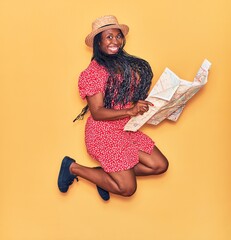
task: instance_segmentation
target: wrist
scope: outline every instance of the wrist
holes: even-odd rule
[[[131,110],[131,108],[127,108],[129,109],[125,109],[125,114],[130,117],[134,116],[134,115]]]

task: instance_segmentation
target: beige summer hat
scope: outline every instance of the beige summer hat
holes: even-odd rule
[[[92,47],[93,47],[93,40],[95,36],[99,33],[104,31],[108,29],[114,28],[119,29],[121,30],[124,36],[126,36],[129,30],[129,28],[127,25],[123,24],[119,24],[117,19],[115,16],[109,15],[107,15],[96,19],[92,24],[92,32],[86,37],[85,42],[87,46]]]

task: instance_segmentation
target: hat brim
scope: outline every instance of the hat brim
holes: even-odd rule
[[[85,42],[87,46],[92,47],[93,47],[93,41],[95,36],[99,33],[109,29],[120,29],[125,37],[127,35],[129,31],[129,27],[126,25],[122,24],[116,25],[116,24],[114,25],[110,25],[103,27],[91,32],[85,39]]]

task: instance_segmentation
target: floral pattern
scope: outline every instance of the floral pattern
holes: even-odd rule
[[[85,139],[87,150],[91,157],[92,157],[100,163],[105,172],[114,172],[127,170],[135,166],[139,161],[138,150],[143,151],[150,154],[154,146],[152,139],[140,131],[134,132],[129,132],[122,130],[128,121],[129,117],[113,121],[96,121],[89,115],[85,129]],[[108,74],[104,67],[100,66],[94,59],[87,68],[80,75],[78,84],[80,95],[84,100],[87,96],[91,96],[100,92],[104,92]],[[130,106],[128,104],[125,108]]]

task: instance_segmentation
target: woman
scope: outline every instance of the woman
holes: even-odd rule
[[[137,187],[136,176],[146,176],[164,173],[168,167],[168,161],[148,136],[139,131],[135,132],[127,132],[122,129],[131,117],[147,112],[152,103],[144,100],[146,99],[153,75],[150,66],[146,61],[127,54],[124,50],[125,42],[125,37],[129,30],[128,26],[123,24],[119,24],[115,16],[104,16],[95,20],[92,25],[92,32],[86,37],[85,42],[89,47],[93,47],[93,56],[88,68],[83,71],[80,75],[78,84],[81,97],[87,100],[87,106],[79,117],[83,117],[88,108],[91,114],[87,120],[85,132],[86,147],[89,154],[100,163],[101,167],[93,168],[86,167],[79,164],[69,157],[63,159],[59,175],[58,185],[61,192],[66,192],[69,186],[77,176],[81,177],[95,184],[101,197],[107,201],[110,197],[109,192],[123,196],[130,196],[134,194]]]

